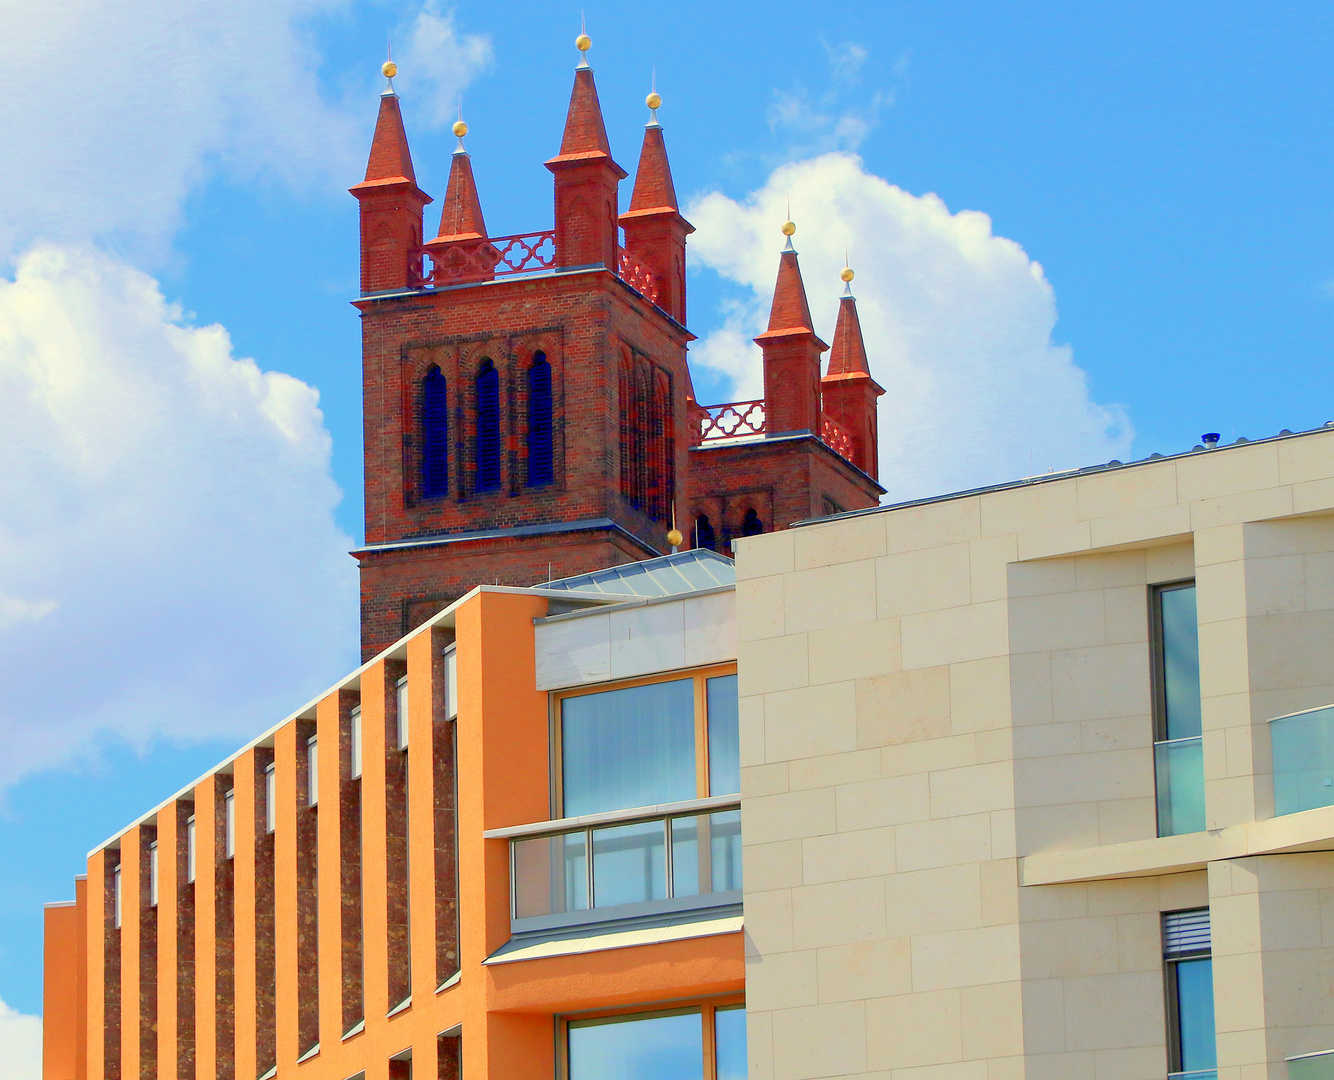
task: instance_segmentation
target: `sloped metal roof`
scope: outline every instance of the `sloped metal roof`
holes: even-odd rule
[[[538,585],[540,589],[579,592],[594,592],[620,596],[658,597],[683,594],[720,587],[735,585],[735,569],[732,559],[706,549],[693,549],[644,561],[626,564]]]

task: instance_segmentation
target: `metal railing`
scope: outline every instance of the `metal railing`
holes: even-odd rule
[[[1334,804],[1334,706],[1325,706],[1271,719],[1268,723],[1272,747],[1275,815],[1284,815]]]
[[[516,932],[741,903],[740,797],[728,796],[561,820],[487,832],[488,838],[507,838],[510,843],[512,928]]]

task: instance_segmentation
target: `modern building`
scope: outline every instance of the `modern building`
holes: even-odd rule
[[[529,589],[481,585],[92,852],[74,904],[47,909],[46,1076],[47,1080],[304,1077],[313,1080],[497,1077],[603,1077],[609,1064],[666,1054],[682,1074],[741,1080],[746,1071],[733,569],[730,560],[709,551],[691,551]]]
[[[1334,427],[1179,454],[1105,465],[858,513],[748,540],[739,547],[737,597],[750,1075],[753,1080],[872,1076],[897,1080],[1213,1080],[1304,1080],[1334,1076]]]

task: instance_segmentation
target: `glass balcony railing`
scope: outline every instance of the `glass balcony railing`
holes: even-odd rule
[[[1199,1070],[1168,1073],[1168,1080],[1217,1080],[1217,1069],[1209,1069],[1207,1070]]]
[[[734,796],[550,822],[487,834],[507,836],[511,846],[512,920],[514,932],[740,903],[742,882],[739,798]]]
[[[1301,1055],[1286,1059],[1288,1067],[1288,1080],[1334,1080],[1334,1050]]]
[[[1275,814],[1282,815],[1334,804],[1334,706],[1327,706],[1269,720],[1273,758]]]
[[[1157,742],[1154,746],[1158,820],[1158,832],[1161,837],[1203,831],[1205,827],[1204,774],[1201,736]]]

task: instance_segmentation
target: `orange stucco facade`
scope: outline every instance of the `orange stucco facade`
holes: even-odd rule
[[[546,615],[549,599],[538,590],[483,588],[469,594],[201,780],[91,853],[76,905],[48,908],[45,1080],[127,1080],[152,1077],[326,1080],[457,1077],[553,1078],[558,1068],[557,1024],[565,1014],[640,1008],[689,1000],[737,1000],[745,990],[741,932],[486,964],[511,938],[509,842],[483,833],[552,819],[549,694],[535,689],[534,620]],[[398,681],[407,676],[407,749],[399,750],[393,710]],[[457,718],[447,717],[443,650],[455,644]],[[353,779],[349,722],[354,707],[361,709],[361,777]],[[307,746],[316,737],[317,806],[308,806]],[[266,831],[265,768],[273,763],[273,832]],[[188,831],[194,815],[194,881],[189,883]],[[156,841],[156,898],[147,879]],[[116,910],[116,867],[121,878],[119,927]]]

